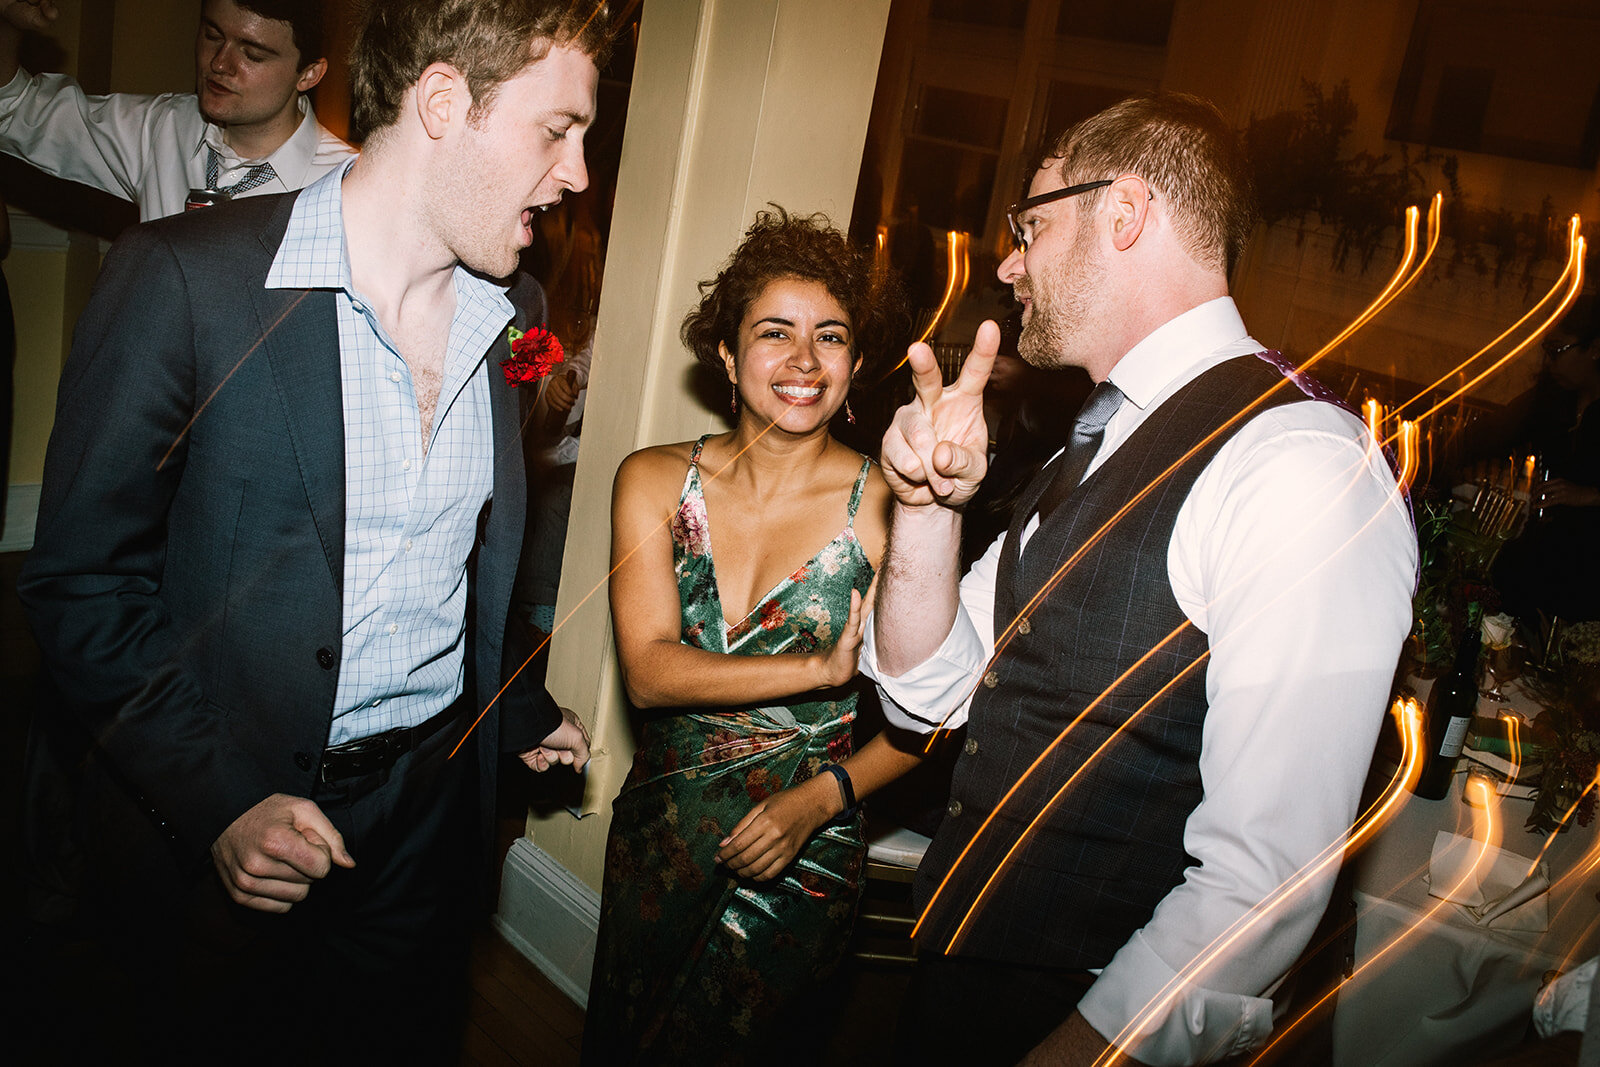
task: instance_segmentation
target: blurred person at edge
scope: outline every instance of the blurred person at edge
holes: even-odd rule
[[[588,185],[583,146],[609,41],[609,13],[587,0],[387,0],[371,6],[352,48],[353,99],[366,150],[299,193],[255,198],[137,226],[114,244],[74,336],[46,461],[37,535],[17,587],[66,715],[95,741],[82,786],[89,920],[110,961],[132,978],[140,1009],[116,1047],[165,1063],[285,1057],[301,1062],[454,1063],[471,923],[488,890],[497,756],[514,752],[533,770],[587,762],[588,732],[538,685],[510,678],[529,652],[507,615],[524,526],[526,489],[507,331],[513,308],[494,280],[512,272],[540,211]],[[71,1002],[117,1009],[85,991]]]
[[[884,473],[895,499],[877,604],[863,643],[862,670],[878,679],[889,721],[921,730],[968,725],[945,817],[916,875],[915,900],[926,909],[901,1037],[910,1062],[1093,1064],[1113,1047],[1134,1062],[1164,1065],[1212,1062],[1263,1047],[1289,999],[1283,979],[1307,945],[1331,897],[1335,871],[1327,869],[1211,959],[1207,949],[1350,831],[1410,614],[1417,548],[1403,496],[1359,418],[1248,335],[1226,282],[1254,219],[1242,146],[1217,110],[1197,97],[1161,93],[1120,102],[1053,140],[1011,218],[1018,246],[998,269],[1024,306],[1019,352],[1036,367],[1081,366],[1095,382],[1065,455],[1049,463],[1023,494],[1009,526],[964,577],[956,563],[965,504],[987,472],[982,395],[1000,335],[985,322],[956,382],[945,388],[926,345],[910,349],[917,397],[898,412],[883,444]]]
[[[297,191],[346,161],[355,150],[319,124],[305,95],[321,81],[328,66],[322,51],[323,0],[203,0],[195,47],[196,93],[90,95],[66,74],[28,74],[18,63],[24,33],[46,31],[59,14],[53,0],[0,0],[0,149],[54,176],[79,182],[137,204],[142,222],[183,212],[191,190],[210,190],[231,198]]]
[[[1518,538],[1505,545],[1495,561],[1493,578],[1505,610],[1531,626],[1541,613],[1570,622],[1600,618],[1600,403],[1600,299],[1587,295],[1574,304],[1562,321],[1542,340],[1544,365],[1518,445],[1536,452],[1548,477],[1530,488],[1535,513]]]

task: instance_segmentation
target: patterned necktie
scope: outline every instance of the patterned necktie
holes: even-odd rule
[[[206,189],[225,193],[232,197],[236,197],[277,177],[271,163],[263,163],[250,168],[243,178],[225,189],[218,189],[221,166],[221,158],[214,148],[207,147],[208,154],[206,172]]]
[[[1125,395],[1108,380],[1097,384],[1084,403],[1075,421],[1072,436],[1063,453],[1049,465],[1055,471],[1036,508],[1042,522],[1078,487],[1100,446],[1108,421],[1121,405]]]

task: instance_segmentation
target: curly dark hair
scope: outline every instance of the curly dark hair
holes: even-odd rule
[[[902,289],[891,272],[875,272],[870,257],[847,240],[825,214],[793,215],[774,203],[769,205],[772,210],[759,212],[737,249],[713,279],[699,282],[700,302],[684,319],[680,332],[682,341],[701,363],[720,373],[725,369],[718,346],[724,343],[730,352],[738,352],[739,328],[750,303],[774,280],[789,278],[819,282],[847,313],[851,324],[852,354],[863,361],[857,376],[873,381],[872,367],[903,343],[911,325]]]

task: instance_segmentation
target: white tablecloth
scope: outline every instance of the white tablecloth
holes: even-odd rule
[[[1517,1045],[1528,1025],[1534,997],[1547,970],[1572,968],[1600,950],[1600,873],[1571,877],[1593,854],[1600,824],[1560,833],[1543,858],[1554,884],[1549,901],[1550,925],[1546,932],[1512,932],[1474,925],[1455,905],[1430,897],[1425,877],[1435,837],[1440,829],[1470,836],[1474,831],[1473,810],[1460,800],[1464,774],[1458,774],[1449,797],[1435,802],[1408,796],[1405,807],[1358,859],[1356,880],[1357,930],[1355,977],[1340,990],[1335,1021],[1335,1067],[1419,1067],[1467,1064]],[[1548,838],[1522,830],[1532,802],[1504,799],[1499,803],[1500,847],[1533,860]]]

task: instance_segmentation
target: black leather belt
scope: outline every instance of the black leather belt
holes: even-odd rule
[[[319,780],[325,784],[375,773],[389,768],[404,754],[414,750],[417,746],[457,718],[459,709],[455,704],[417,726],[397,728],[325,749],[318,775]]]

